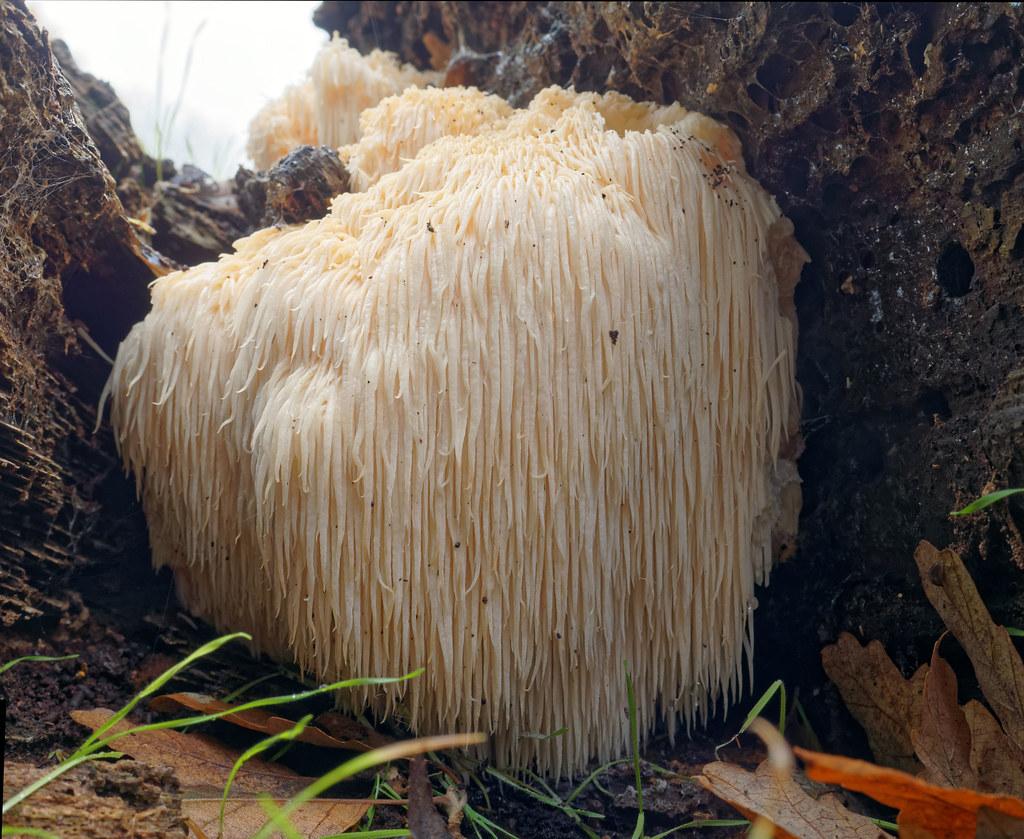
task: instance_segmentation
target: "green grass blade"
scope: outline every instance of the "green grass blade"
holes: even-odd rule
[[[625,676],[627,689],[629,722],[630,726],[630,735],[633,748],[633,758],[639,810],[642,818],[643,811],[642,790],[638,735],[636,719],[636,708],[635,695],[627,663],[624,659]]]
[[[518,740],[531,739],[543,741],[564,735],[569,731],[568,727],[564,727],[547,734],[541,734],[528,732],[519,735]]]
[[[208,722],[246,710],[304,700],[327,692],[358,686],[388,684],[407,680],[422,674],[423,668],[404,676],[348,679],[296,693],[253,700],[221,711],[132,727],[131,732],[136,734],[154,730],[182,728]],[[242,632],[216,639],[201,647],[181,662],[168,669],[93,733],[71,757],[73,759],[108,745],[125,734],[123,733],[104,736],[144,698],[152,694],[183,669],[199,658],[209,654],[230,640],[249,637]]]
[[[0,666],[0,675],[20,663],[32,661],[35,662],[52,662],[68,660],[78,658],[77,654],[56,657],[50,656],[35,655],[25,656],[15,659]]]
[[[155,692],[198,659],[210,654],[228,642],[239,639],[251,640],[251,636],[244,633],[234,633],[214,639],[200,647],[184,659],[166,670],[124,706],[114,714],[83,743],[70,759],[81,757],[102,746],[104,735],[119,722],[141,701]]]
[[[298,831],[284,812],[284,808],[279,808],[276,803],[270,799],[269,795],[264,794],[257,799],[268,818],[268,823],[273,823],[276,830],[284,834],[285,839],[303,839],[302,835]]]
[[[777,692],[781,693],[780,729],[780,733],[784,732],[785,722],[785,711],[786,703],[785,688],[782,680],[778,679],[770,685],[754,705],[734,737],[715,747],[716,757],[718,751],[744,733],[755,719],[759,716],[761,711]]]
[[[602,814],[569,806],[548,790],[546,794],[498,770],[489,767],[485,770],[487,774],[544,804],[562,812],[578,823],[580,817],[604,819]]]
[[[984,495],[960,510],[952,511],[949,515],[965,515],[977,512],[1004,498],[1024,491],[1024,488],[1013,488],[998,491]]]
[[[515,835],[488,819],[468,804],[462,810],[476,830],[478,824],[483,826],[490,834],[495,839],[497,839],[498,832],[511,839],[519,839]]]
[[[637,724],[635,695],[627,663],[624,659],[624,664],[627,691],[630,734],[633,750],[633,758],[638,807],[638,816],[633,835],[634,839],[639,839],[643,834],[644,817],[642,783],[640,762],[638,730]]]
[[[805,735],[809,737],[810,745],[813,750],[820,752],[824,750],[820,740],[817,736],[805,711],[799,699],[794,699],[794,707],[800,719],[805,731]]]
[[[650,839],[663,839],[680,830],[704,827],[721,827],[744,826],[751,824],[748,820],[724,819],[708,819],[706,820],[695,820],[672,828],[649,838]]]
[[[592,772],[587,777],[566,799],[564,803],[568,806],[589,784],[593,783],[601,789],[596,783],[597,777],[604,772],[621,763],[632,762],[627,758],[609,762],[599,767]]]

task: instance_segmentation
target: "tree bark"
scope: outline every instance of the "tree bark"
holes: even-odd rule
[[[59,614],[63,600],[62,585],[86,556],[108,555],[113,532],[96,530],[103,513],[96,492],[105,475],[118,466],[109,436],[94,436],[95,400],[106,374],[102,360],[82,341],[78,329],[86,329],[109,353],[148,306],[147,284],[163,270],[159,258],[140,242],[124,216],[111,179],[85,129],[71,89],[54,60],[46,38],[20,1],[0,4],[0,186],[0,572],[0,626],[10,626],[27,618]]]

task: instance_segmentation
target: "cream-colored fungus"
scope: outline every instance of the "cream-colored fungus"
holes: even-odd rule
[[[420,732],[484,731],[494,760],[563,775],[626,753],[629,742],[624,660],[636,690],[638,730],[647,734],[662,716],[670,730],[705,720],[718,699],[736,700],[751,649],[754,585],[768,579],[774,534],[794,534],[800,496],[794,459],[798,414],[792,293],[805,257],[773,199],[746,174],[736,138],[719,123],[683,109],[549,87],[522,111],[471,89],[411,90],[364,113],[361,139],[342,154],[360,173],[362,191],[338,196],[326,218],[243,238],[232,255],[155,281],[152,312],[123,342],[109,386],[112,424],[143,496],[156,565],[174,567],[183,603],[219,628],[250,632],[258,648],[299,663],[322,679],[427,672],[413,681],[360,690],[353,700],[383,714],[399,711]]]

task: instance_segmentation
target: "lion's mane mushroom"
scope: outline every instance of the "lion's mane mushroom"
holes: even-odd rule
[[[257,169],[268,169],[278,160],[300,145],[326,145],[333,148],[354,142],[358,138],[360,112],[410,87],[422,87],[442,82],[443,74],[419,70],[408,64],[401,64],[394,53],[375,50],[365,57],[336,34],[319,52],[304,82],[289,86],[279,98],[269,102],[259,111],[250,124],[247,150]]]
[[[793,533],[800,495],[794,459],[798,412],[792,291],[805,257],[772,198],[746,174],[735,137],[715,121],[681,109],[549,88],[522,111],[498,107],[467,135],[443,136],[407,153],[412,159],[359,192],[338,196],[325,219],[241,239],[230,256],[154,282],[152,312],[123,342],[110,383],[113,427],[141,489],[156,564],[174,567],[183,603],[219,628],[248,631],[262,650],[293,659],[322,678],[394,675],[426,667],[415,681],[359,691],[354,699],[383,714],[399,709],[419,731],[483,730],[495,759],[561,775],[621,754],[629,744],[624,659],[635,685],[639,730],[704,720],[719,698],[736,699],[751,646],[755,583],[765,580],[772,562],[772,532]],[[402,104],[442,108],[478,92],[450,89],[408,93],[375,111],[383,119],[400,121]],[[368,161],[382,132],[366,131],[365,147],[347,151]]]

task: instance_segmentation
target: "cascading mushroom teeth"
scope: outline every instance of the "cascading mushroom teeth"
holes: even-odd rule
[[[362,111],[408,88],[440,84],[442,77],[441,73],[419,70],[408,64],[402,64],[394,53],[376,50],[365,57],[336,34],[318,53],[304,82],[288,86],[279,98],[269,101],[250,122],[247,150],[257,169],[267,170],[282,157],[302,145],[338,147],[354,142],[359,137],[359,118]]]
[[[483,94],[456,88],[408,92],[376,108],[347,157],[365,161],[363,191],[339,196],[323,219],[242,239],[233,254],[154,283],[152,313],[126,338],[108,386],[112,422],[127,464],[136,474],[150,526],[155,564],[174,567],[184,604],[219,628],[249,631],[259,648],[296,661],[322,679],[427,672],[411,682],[356,691],[352,699],[382,714],[400,712],[418,732],[485,731],[493,760],[562,776],[625,753],[630,745],[624,660],[634,685],[639,731],[704,722],[717,703],[738,698],[752,639],[754,588],[771,568],[773,530],[793,531],[799,506],[793,288],[805,257],[773,199],[746,174],[735,137],[719,123],[683,109],[549,87],[522,111],[488,99],[485,115],[406,142],[399,168],[376,144],[388,141],[388,122],[401,125],[403,107],[465,113]]]

